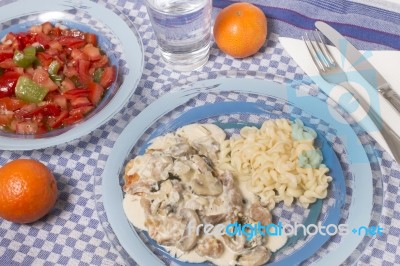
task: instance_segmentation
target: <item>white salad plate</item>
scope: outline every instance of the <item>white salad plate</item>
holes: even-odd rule
[[[106,53],[110,60],[110,64],[116,66],[117,72],[117,79],[107,90],[100,104],[80,122],[64,128],[54,130],[43,134],[31,135],[25,135],[0,132],[0,150],[27,150],[40,149],[65,143],[85,135],[100,127],[122,109],[134,93],[142,75],[144,64],[144,53],[140,36],[131,21],[120,11],[113,6],[101,2],[97,3],[87,0],[74,1],[70,0],[42,0],[39,5],[36,1],[13,0],[0,4],[1,11],[0,16],[0,40],[9,32],[26,32],[31,26],[43,23],[48,21],[54,24],[59,23],[69,28],[76,29],[96,34],[100,49]]]

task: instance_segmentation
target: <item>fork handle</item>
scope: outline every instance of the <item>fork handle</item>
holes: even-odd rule
[[[397,110],[400,114],[400,98],[398,94],[391,88],[389,84],[386,84],[378,88],[378,92]]]
[[[360,105],[366,112],[370,117],[373,122],[380,131],[390,150],[393,156],[398,163],[400,163],[400,137],[375,111],[361,96],[348,82],[344,82],[340,84],[338,84],[348,90],[359,103]]]

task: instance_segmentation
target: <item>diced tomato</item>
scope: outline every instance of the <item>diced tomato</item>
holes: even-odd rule
[[[91,67],[89,70],[89,74],[92,78],[96,70],[94,67]]]
[[[29,33],[25,33],[21,32],[23,33],[18,33],[15,35],[18,45],[19,50],[21,50],[22,51],[25,47],[30,45],[35,42],[36,42],[36,35],[34,35]]]
[[[52,29],[53,29],[53,25],[49,22],[46,22],[41,25],[42,27],[42,32],[47,35],[49,35]]]
[[[64,95],[60,95],[58,94],[53,97],[53,102],[57,105],[61,107],[61,109],[67,109],[68,107],[67,103],[67,99]]]
[[[91,44],[87,44],[82,48],[82,52],[86,54],[89,58],[90,61],[96,61],[102,58],[101,57],[101,56],[99,48],[95,47]]]
[[[83,84],[86,87],[90,80],[89,68],[90,66],[90,62],[85,60],[79,60],[78,63],[78,71],[80,80]]]
[[[63,46],[65,46],[71,48],[76,47],[80,47],[84,45],[85,41],[84,39],[78,37],[68,36],[62,36],[55,39]]]
[[[49,78],[49,76],[47,70],[46,72],[43,68],[39,68],[35,70],[34,69],[33,76],[33,81],[39,84],[41,84],[48,80]]]
[[[92,64],[92,68],[102,68],[106,66],[109,62],[109,60],[107,56],[108,55],[102,55],[100,60],[96,61],[95,60]]]
[[[0,113],[0,126],[6,126],[10,125],[11,121],[12,123],[13,117],[13,113],[3,113],[5,114]]]
[[[43,29],[42,25],[33,25],[29,30],[30,33],[42,33],[42,29]]]
[[[20,67],[16,67],[12,68],[12,71],[18,73],[20,75],[24,75],[24,68]],[[30,75],[30,74],[27,70],[27,74]]]
[[[63,92],[64,92],[76,89],[74,82],[68,78],[65,78],[61,83],[60,89],[62,93]]]
[[[33,74],[35,70],[33,67],[29,67],[25,69],[25,72],[31,76],[33,76]],[[19,73],[21,72],[17,71],[15,71]],[[24,70],[23,67],[22,70]]]
[[[89,91],[89,95],[88,97],[90,101],[91,101],[93,105],[97,106],[100,101],[102,97],[104,92],[104,88],[99,84],[94,82],[90,82],[88,86]]]
[[[75,76],[78,76],[78,70],[77,72],[76,68],[69,66],[64,66],[63,72],[66,77],[71,78]]]
[[[71,104],[72,108],[77,108],[85,106],[91,106],[92,104],[87,97],[78,97],[76,98],[71,100]]]
[[[14,54],[14,50],[10,45],[2,44],[0,42],[0,53],[3,53]]]
[[[81,106],[83,107],[78,107],[71,110],[70,110],[69,114],[72,116],[80,114],[85,115],[94,109],[94,107],[92,106]]]
[[[4,98],[0,98],[0,110],[4,110],[13,111],[18,110],[28,104],[19,99],[12,97],[2,97]]]
[[[47,68],[53,60],[53,57],[49,54],[45,52],[39,52],[38,54],[37,52],[37,57],[39,61],[41,66]]]
[[[103,73],[100,79],[100,85],[104,88],[106,89],[115,81],[116,77],[116,70],[115,66],[111,66],[113,67],[107,67],[105,68]]]
[[[0,62],[4,61],[6,59],[13,58],[14,53],[12,52],[6,52],[2,51],[1,53],[0,51]]]
[[[26,120],[24,121],[20,121],[16,122],[15,131],[19,134],[33,134],[37,133],[39,129],[39,125],[38,122],[30,120]]]
[[[48,128],[46,128],[46,127],[42,122],[38,124],[38,129],[35,134],[40,135],[38,134],[42,134],[48,132]]]
[[[89,72],[90,62],[86,60],[79,60],[78,63],[78,71],[79,75],[89,76]]]
[[[47,53],[53,58],[59,54],[59,51],[55,49],[53,49],[49,47],[50,48],[46,50],[46,54]]]
[[[49,43],[52,41],[50,37],[47,35],[41,32],[36,35],[36,41],[42,45],[42,46],[47,47],[48,47]]]
[[[81,49],[74,48],[71,51],[71,56],[73,59],[80,60],[89,60],[88,54],[87,56],[83,51],[79,50]]]
[[[34,104],[27,104],[14,112],[16,118],[21,119],[34,111],[38,108],[38,105],[33,103]]]
[[[42,105],[38,111],[37,109],[37,113],[39,113],[45,116],[56,116],[60,115],[61,111],[61,107],[55,104],[51,103],[48,104],[43,106]]]
[[[69,111],[63,110],[58,117],[50,117],[47,121],[49,127],[55,129],[61,127],[63,124],[63,120],[68,117],[69,113],[67,112]]]
[[[58,51],[62,51],[62,45],[57,41],[53,40],[51,41],[50,41],[48,45],[50,49],[56,50]]]
[[[53,91],[58,89],[58,85],[53,81],[51,80],[47,71],[42,68],[39,68],[35,70],[33,74],[32,80],[38,84],[46,88],[50,91]]]
[[[82,120],[84,117],[85,116],[81,113],[78,113],[71,115],[64,119],[63,122],[64,125],[70,125],[77,122],[78,121]]]
[[[5,96],[10,96],[14,95],[15,87],[18,79],[20,75],[17,72],[9,71],[0,76],[0,98],[7,97]]]
[[[60,115],[61,111],[61,107],[55,104],[50,103],[45,105],[37,107],[37,108],[29,112],[18,114],[17,116],[21,118],[31,118],[39,115],[44,116],[53,116],[55,117]]]
[[[88,97],[89,93],[89,90],[87,89],[72,89],[74,90],[69,90],[64,93],[64,95],[67,99],[72,100],[73,100],[80,97]]]
[[[86,42],[95,46],[97,46],[97,36],[95,34],[89,33],[85,33],[85,40]]]
[[[6,59],[1,62],[0,63],[0,68],[6,69],[10,69],[16,67],[17,65],[15,63],[12,58],[7,58],[9,59]]]
[[[61,29],[59,27],[55,27],[53,28],[52,28],[49,34],[53,36],[59,37],[60,35],[61,37]]]
[[[5,41],[9,41],[14,42],[16,39],[16,35],[14,33],[10,32],[5,36]]]

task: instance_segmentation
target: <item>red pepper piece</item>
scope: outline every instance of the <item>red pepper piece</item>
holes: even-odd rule
[[[16,84],[18,79],[20,75],[17,72],[9,71],[0,76],[0,98],[11,96],[14,94]]]

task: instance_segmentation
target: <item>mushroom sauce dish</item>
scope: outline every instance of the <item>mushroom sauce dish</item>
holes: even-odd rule
[[[213,230],[221,229],[218,225],[226,227],[231,224],[252,225],[260,224],[267,225],[272,223],[271,211],[277,203],[282,202],[286,205],[291,205],[295,201],[305,208],[317,199],[325,198],[328,185],[332,178],[325,174],[329,171],[322,163],[322,155],[313,143],[316,135],[312,129],[305,127],[300,120],[275,119],[265,121],[259,129],[255,127],[245,127],[240,130],[240,134],[228,138],[224,130],[213,124],[191,124],[180,128],[175,131],[153,139],[145,153],[130,160],[125,167],[124,186],[125,197],[123,203],[124,210],[129,220],[137,229],[147,231],[151,238],[180,260],[190,262],[200,262],[209,261],[217,265],[263,265],[269,261],[272,253],[284,246],[288,236],[259,234],[246,239],[246,234],[228,234],[206,233],[206,225],[212,225]],[[264,174],[260,177],[261,170]]]

